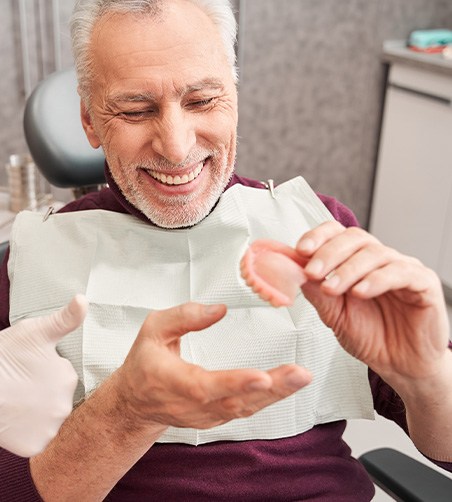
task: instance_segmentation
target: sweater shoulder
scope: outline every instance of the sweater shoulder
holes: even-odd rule
[[[320,193],[316,194],[336,220],[346,227],[355,226],[359,226],[359,223],[352,210],[335,198],[331,196]],[[229,188],[236,184],[240,184],[249,187],[261,189],[265,189],[265,185],[260,181],[259,181],[234,174],[227,188]]]
[[[73,212],[85,210],[103,209],[121,213],[125,213],[126,211],[122,205],[117,200],[109,188],[105,188],[97,192],[92,192],[80,198],[70,202],[60,209],[58,212],[62,213],[69,212]]]

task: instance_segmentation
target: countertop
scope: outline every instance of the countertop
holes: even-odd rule
[[[443,54],[430,54],[415,52],[406,47],[406,41],[384,41],[382,59],[384,63],[399,63],[439,73],[445,75],[452,76],[452,60],[444,58]]]

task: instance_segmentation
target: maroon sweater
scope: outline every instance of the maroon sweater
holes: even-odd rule
[[[129,471],[116,485],[105,500],[114,502],[169,501],[279,501],[312,500],[341,502],[358,501],[371,501],[375,488],[361,464],[351,456],[351,450],[341,438],[347,422],[338,421],[316,426],[307,432],[293,437],[275,440],[259,440],[235,442],[218,442],[195,446],[180,444],[155,444]],[[31,478],[28,460],[16,456],[4,450],[0,450],[0,502],[42,502]],[[145,221],[146,217],[124,199],[116,185],[107,172],[110,188],[87,196],[68,205],[61,211],[73,211],[93,209],[105,209],[122,213],[130,213]],[[407,431],[403,403],[393,390],[374,372],[368,371],[375,409],[379,414],[394,421]],[[0,330],[9,325],[9,285],[5,261],[0,272]],[[346,226],[357,226],[357,221],[351,211],[331,197],[319,195],[322,201],[336,219]],[[236,183],[262,189],[261,183],[234,175],[228,187]],[[452,463],[440,463],[442,467],[452,471]]]

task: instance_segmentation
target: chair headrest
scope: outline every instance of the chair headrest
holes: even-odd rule
[[[93,150],[86,137],[80,120],[80,100],[77,90],[77,81],[74,69],[56,72],[40,82],[27,100],[24,116],[24,127],[25,137],[32,157],[37,166],[47,180],[54,185],[63,188],[71,188],[105,183],[104,172],[104,166],[105,158],[102,149]]]

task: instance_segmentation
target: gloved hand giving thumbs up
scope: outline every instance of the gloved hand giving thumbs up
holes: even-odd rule
[[[77,375],[69,361],[59,356],[55,349],[57,343],[65,335],[76,329],[84,320],[87,309],[87,302],[84,296],[76,295],[70,303],[60,310],[48,316],[24,320],[0,332],[0,446],[22,456],[32,456],[38,454],[56,434],[62,423],[72,410],[72,400],[77,382]]]

